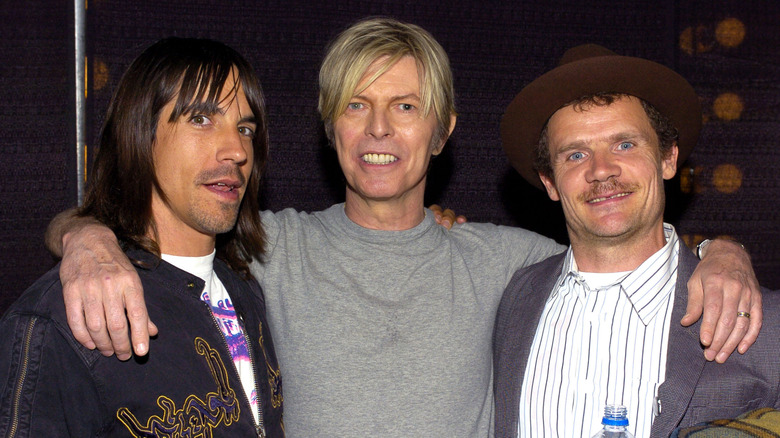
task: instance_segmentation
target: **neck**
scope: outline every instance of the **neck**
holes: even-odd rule
[[[633,271],[665,245],[666,241],[663,230],[663,225],[661,224],[648,233],[635,233],[631,235],[612,237],[583,237],[575,235],[570,228],[569,233],[573,255],[579,270],[585,272],[604,273]]]
[[[423,221],[425,214],[424,210],[423,195],[411,196],[404,199],[392,200],[375,200],[362,198],[356,193],[348,189],[346,194],[345,205],[345,212],[348,218],[362,227],[377,230],[398,231],[410,229],[418,225]]]
[[[207,255],[212,253],[215,247],[216,239],[215,235],[206,234],[200,233],[190,229],[184,231],[183,227],[168,228],[163,224],[158,224],[158,231],[157,241],[161,253],[177,256],[188,257],[198,257]],[[149,236],[154,238],[150,231]]]

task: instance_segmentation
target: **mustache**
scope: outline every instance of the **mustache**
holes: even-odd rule
[[[237,166],[230,165],[226,165],[214,169],[210,169],[202,171],[196,176],[196,183],[202,184],[221,179],[232,179],[238,181],[241,187],[245,187],[246,185],[247,179]]]
[[[587,192],[579,195],[579,200],[583,202],[596,198],[602,197],[606,194],[620,192],[633,192],[637,190],[638,186],[635,184],[624,183],[616,179],[610,179],[605,182],[597,182],[592,184]]]

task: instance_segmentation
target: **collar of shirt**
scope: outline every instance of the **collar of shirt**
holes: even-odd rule
[[[672,224],[663,223],[666,244],[638,267],[622,276],[618,276],[613,284],[602,287],[596,290],[607,290],[617,286],[626,296],[645,325],[650,321],[670,296],[674,289],[676,276],[678,253],[678,237]],[[574,259],[571,247],[569,247],[562,268],[561,273],[552,294],[549,299],[554,299],[559,293],[563,296],[574,293],[579,298],[584,300],[586,294],[593,292],[580,272]]]

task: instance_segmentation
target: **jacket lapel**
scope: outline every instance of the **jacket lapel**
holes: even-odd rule
[[[524,375],[527,365],[531,347],[543,308],[559,276],[566,252],[559,256],[554,256],[543,262],[535,269],[527,269],[524,275],[513,278],[505,293],[512,293],[511,301],[502,301],[502,305],[511,305],[510,310],[502,309],[498,313],[506,312],[507,318],[506,324],[499,335],[504,337],[497,352],[500,356],[500,372],[507,377],[501,380],[501,388],[496,388],[496,397],[503,397],[509,412],[496,411],[498,415],[505,415],[513,420],[508,423],[502,421],[500,426],[496,431],[496,436],[514,436],[518,421],[520,397]],[[508,430],[503,430],[503,426],[508,426]]]
[[[694,256],[680,242],[677,278],[669,337],[665,381],[659,388],[659,395],[661,414],[654,420],[651,431],[651,437],[668,437],[677,426],[683,417],[689,404],[706,362],[699,339],[700,320],[689,327],[683,327],[679,322],[684,316],[688,298],[687,287],[687,282],[698,262]]]

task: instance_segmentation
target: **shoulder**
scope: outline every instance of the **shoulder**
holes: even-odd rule
[[[34,282],[17,300],[8,310],[5,314],[18,313],[24,313],[56,318],[61,317],[64,319],[64,302],[62,296],[62,287],[59,276],[59,264],[58,264]]]
[[[261,211],[261,218],[262,224],[267,234],[271,236],[283,233],[292,233],[325,223],[335,221],[343,209],[342,204],[337,204],[325,210],[310,213],[306,212],[298,211],[292,208],[288,208],[277,212],[265,211]]]
[[[213,267],[216,274],[225,287],[228,292],[232,295],[239,293],[243,295],[251,291],[253,295],[258,292],[261,296],[261,289],[257,281],[253,278],[247,278],[231,269],[224,261],[218,258],[215,258]]]
[[[67,325],[67,319],[59,274],[59,263],[35,282],[10,306],[0,320],[0,330],[4,335],[0,342],[0,351],[13,345],[20,341],[24,335],[29,340],[31,349],[40,350],[43,346],[56,344],[67,350],[79,350],[79,357],[83,360],[92,360],[101,355],[96,351],[90,351],[83,347],[76,341]],[[18,349],[13,352],[19,354]],[[0,360],[7,359],[0,356]]]
[[[511,290],[519,290],[524,284],[538,284],[544,282],[553,282],[558,278],[562,264],[567,252],[562,252],[537,263],[517,270],[513,275],[507,288],[507,293]]]
[[[466,222],[468,223],[455,225],[449,233],[458,238],[491,242],[498,244],[502,244],[522,242],[524,244],[530,244],[543,243],[558,246],[552,239],[522,228],[486,223]]]

